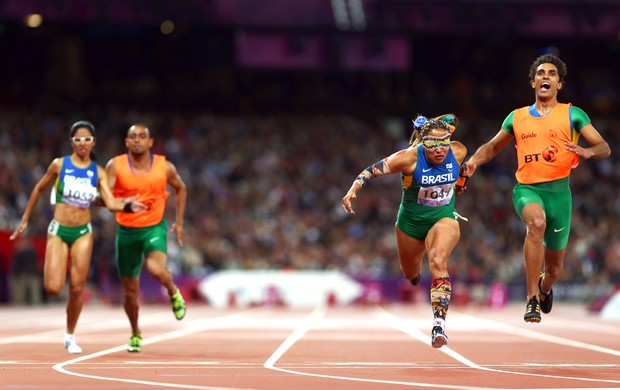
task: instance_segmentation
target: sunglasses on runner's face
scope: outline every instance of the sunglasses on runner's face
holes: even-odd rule
[[[85,143],[89,143],[93,142],[94,138],[94,136],[83,136],[81,137],[71,137],[71,141],[74,143],[79,143],[83,142]]]
[[[450,134],[449,134],[445,137],[441,137],[441,138],[426,136],[428,137],[423,137],[422,141],[423,145],[426,149],[434,149],[442,147],[449,147],[450,145]]]

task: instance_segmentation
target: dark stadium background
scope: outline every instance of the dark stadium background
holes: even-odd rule
[[[185,249],[170,245],[170,264],[179,282],[190,290],[195,282],[219,269],[339,269],[366,283],[377,283],[388,300],[404,298],[393,239],[393,226],[400,193],[398,177],[379,179],[363,190],[357,202],[355,216],[343,216],[339,201],[363,167],[406,145],[412,116],[455,112],[461,121],[455,137],[472,151],[492,136],[510,110],[534,102],[527,78],[532,59],[545,52],[556,52],[568,65],[568,79],[559,99],[583,107],[613,149],[610,160],[583,161],[571,178],[574,200],[573,227],[560,286],[554,287],[557,299],[595,304],[620,283],[620,220],[618,139],[619,123],[620,4],[616,1],[557,1],[389,0],[185,0],[171,1],[1,0],[0,13],[0,300],[8,303],[14,244],[6,239],[17,223],[31,189],[53,158],[68,153],[67,130],[74,121],[87,118],[97,126],[97,152],[100,165],[124,150],[122,138],[128,126],[136,120],[147,122],[156,136],[156,149],[176,164],[189,186]],[[509,149],[478,171],[465,195],[457,200],[457,210],[470,220],[461,224],[462,238],[450,260],[456,302],[486,303],[488,287],[497,282],[506,287],[509,299],[521,299],[526,294],[521,253],[523,228],[510,202],[515,160]],[[90,278],[92,298],[116,302],[119,297],[113,250],[114,225],[110,212],[95,211],[96,244]],[[27,231],[41,254],[51,209],[42,199]],[[42,24],[37,28],[24,25],[27,14],[42,14]]]

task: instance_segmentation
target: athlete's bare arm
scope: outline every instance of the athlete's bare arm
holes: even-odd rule
[[[582,157],[587,159],[592,158],[606,158],[610,156],[611,152],[609,145],[603,138],[599,132],[594,128],[592,124],[588,124],[581,129],[580,133],[586,141],[590,144],[590,148],[584,148],[569,142],[566,143],[567,150],[571,151]]]
[[[470,177],[473,175],[477,167],[486,163],[493,159],[498,154],[514,139],[514,135],[501,128],[498,133],[489,141],[478,148],[474,154],[463,164],[463,174]]]
[[[187,196],[187,189],[184,182],[178,173],[176,167],[171,162],[167,161],[166,164],[166,168],[167,184],[171,186],[175,193],[176,213],[176,217],[171,229],[177,233],[177,241],[181,247],[183,244],[183,230],[184,218]]]
[[[59,175],[62,164],[62,158],[55,158],[50,164],[46,172],[32,190],[29,200],[25,209],[20,223],[10,237],[10,240],[14,240],[17,236],[25,231],[28,225],[29,219],[35,207],[43,193],[51,183],[53,183]]]
[[[105,168],[107,176],[107,181],[108,187],[112,190],[114,190],[116,183],[116,167],[115,160],[114,158],[109,160]]]
[[[356,199],[357,193],[367,182],[376,177],[397,173],[401,173],[411,174],[415,168],[417,161],[417,148],[412,147],[398,151],[366,168],[359,174],[352,184],[346,195],[342,198],[342,207],[346,213],[356,214],[352,206],[352,201]]]

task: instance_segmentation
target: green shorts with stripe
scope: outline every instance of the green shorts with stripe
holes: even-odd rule
[[[569,184],[569,177],[563,179],[550,182],[528,185],[517,183],[513,190],[513,204],[518,215],[522,220],[522,210],[527,204],[536,203],[542,207],[545,213],[546,221],[546,228],[543,241],[545,247],[552,250],[561,250],[566,248],[568,242],[570,230],[572,214],[572,196]]]
[[[162,252],[167,255],[167,234],[168,226],[167,221],[163,220],[158,224],[153,226],[142,228],[131,228],[118,225],[117,233],[115,243],[117,266],[118,273],[121,278],[139,277],[142,269],[145,257],[152,252]]]
[[[91,223],[84,225],[73,227],[69,227],[61,225],[57,220],[52,219],[48,226],[47,234],[58,236],[69,246],[70,246],[79,238],[84,235],[92,232],[92,227]]]

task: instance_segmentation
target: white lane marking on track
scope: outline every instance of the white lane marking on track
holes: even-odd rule
[[[513,335],[517,334],[523,337],[538,340],[545,342],[558,344],[571,347],[589,350],[616,356],[620,356],[620,351],[599,346],[552,335],[553,334],[544,333],[529,329],[522,328],[486,319],[482,319],[465,314],[459,314],[460,316],[476,322],[479,328],[482,327],[494,331]]]
[[[291,346],[304,336],[315,324],[319,322],[326,312],[326,308],[322,305],[318,305],[302,322],[302,326],[295,328],[293,332],[278,348],[264,364],[264,367],[268,369],[277,369],[274,366],[275,362],[281,358]]]
[[[380,380],[352,377],[317,374],[281,368],[275,366],[276,362],[298,341],[311,329],[317,326],[326,313],[326,309],[324,305],[318,305],[304,320],[301,326],[295,329],[291,335],[285,340],[265,363],[264,367],[268,369],[305,376],[344,380],[358,382],[400,385],[449,389],[472,390],[497,390],[494,388],[488,388],[451,385],[440,385],[434,383],[407,382],[384,380]]]
[[[81,362],[90,359],[117,352],[126,351],[127,345],[123,345],[73,359],[55,365],[51,368],[61,373],[90,379],[148,385],[154,386],[205,390],[253,390],[247,389],[224,387],[204,386],[170,383],[136,380],[123,378],[107,377],[84,374],[73,372],[65,369],[65,366]],[[194,321],[184,328],[152,337],[143,340],[142,346],[158,342],[165,341],[187,336],[208,330],[223,328],[238,324],[240,319],[239,317],[244,318],[247,312],[242,312],[219,318],[210,318]]]
[[[552,375],[528,373],[496,369],[480,366],[454,351],[448,347],[443,347],[438,350],[474,369],[499,373],[559,379],[567,379],[579,381],[613,383],[620,383],[620,380],[612,380]],[[375,316],[383,320],[395,329],[399,330],[419,340],[423,340],[428,343],[428,336],[417,330],[409,326],[405,326],[404,320],[377,306]],[[486,320],[480,320],[481,323],[486,323],[489,330],[504,329],[504,332],[512,335],[519,334],[523,337],[533,338],[546,341],[546,338],[542,338],[542,333],[527,330],[503,324],[498,322]],[[565,341],[564,345],[579,346],[583,348],[588,346],[593,350],[599,351],[600,347],[594,348],[595,346],[566,339],[558,338],[553,341],[559,343],[560,339]],[[463,316],[473,318],[473,317],[461,314]],[[477,322],[480,319],[475,318]]]

